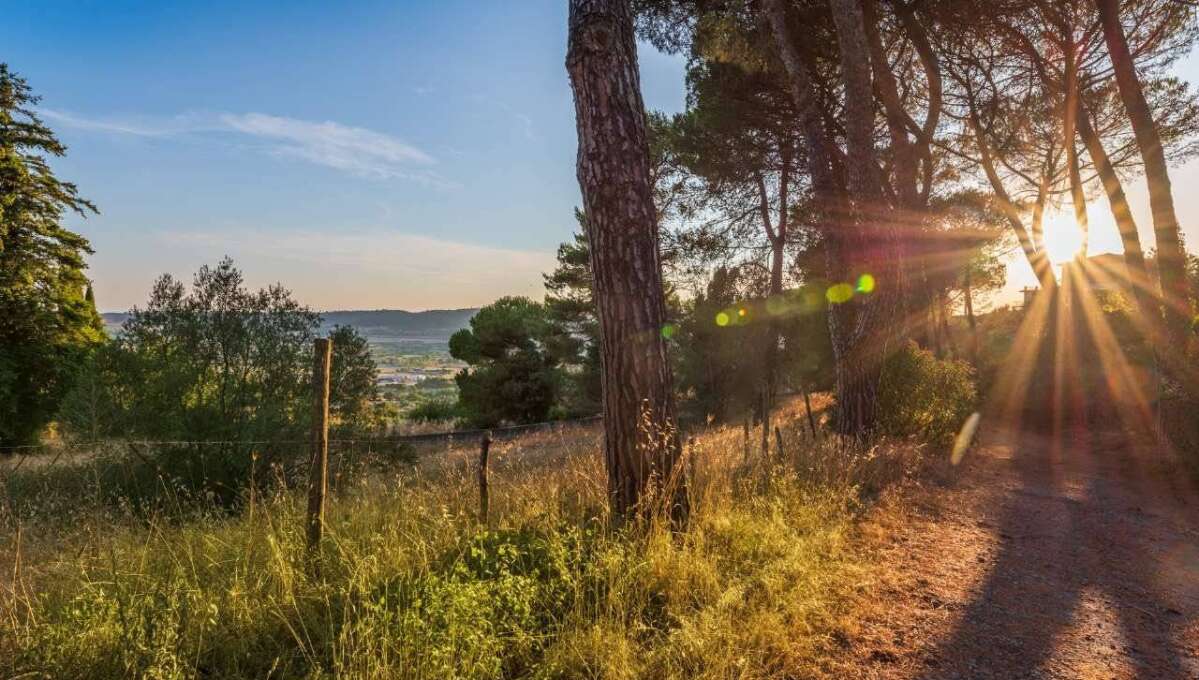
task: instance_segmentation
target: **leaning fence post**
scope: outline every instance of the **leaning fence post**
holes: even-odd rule
[[[330,373],[332,341],[328,339],[316,339],[314,347],[314,368],[313,372],[314,404],[307,518],[307,544],[309,551],[319,548],[322,533],[325,498],[327,487],[328,451],[328,431],[330,388]]]
[[[816,427],[808,390],[806,385],[802,385],[802,391],[805,404],[805,408],[808,421],[813,439],[818,438]]]
[[[492,442],[490,430],[484,434],[480,444],[480,455],[478,473],[480,502],[479,515],[479,521],[485,525],[488,524],[489,508],[488,468],[489,450]]]

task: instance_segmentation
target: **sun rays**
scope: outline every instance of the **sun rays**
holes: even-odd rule
[[[1030,415],[1049,427],[1057,444],[1086,432],[1087,424],[1097,418],[1114,418],[1122,427],[1145,432],[1154,425],[1156,370],[1151,348],[1157,328],[1138,312],[1135,292],[1151,292],[1150,299],[1160,302],[1160,293],[1130,276],[1118,255],[1087,258],[1077,257],[1061,266],[1061,280],[1054,289],[1039,291],[1025,311],[1011,350],[1000,371],[990,397],[1001,413],[1020,425]],[[1062,238],[1057,247],[1066,250],[1071,240]]]

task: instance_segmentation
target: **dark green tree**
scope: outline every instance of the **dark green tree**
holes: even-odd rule
[[[746,352],[746,348],[760,345],[761,328],[751,323],[751,311],[742,294],[743,272],[737,268],[717,267],[705,291],[697,295],[679,325],[679,333],[673,338],[681,403],[694,417],[722,422],[742,414],[755,405],[762,368],[757,352]]]
[[[240,449],[238,442],[291,440],[305,436],[311,409],[312,342],[319,327],[319,316],[293,299],[289,291],[278,285],[255,291],[245,288],[243,275],[228,258],[213,267],[201,267],[190,288],[166,274],[156,282],[146,307],[133,309],[117,337],[98,353],[64,411],[64,421],[78,431],[106,436],[134,436],[147,439],[230,442],[230,450]],[[364,338],[351,327],[335,327],[331,335],[334,342],[331,406],[336,425],[361,428],[369,418],[375,394],[375,366]]]
[[[366,338],[352,326],[336,325],[328,336],[333,342],[331,374],[330,406],[334,423],[338,428],[360,429],[366,427],[377,427],[385,424],[388,415],[381,407],[377,383],[378,369]]]
[[[0,62],[0,447],[33,442],[52,420],[87,356],[104,339],[94,301],[86,295],[85,256],[91,252],[87,239],[63,227],[62,220],[70,211],[84,216],[96,208],[78,195],[75,185],[59,180],[48,165],[47,156],[62,157],[67,149],[32,111],[38,101],[25,81]]]
[[[550,416],[559,392],[560,374],[556,359],[547,349],[547,338],[552,334],[544,306],[523,297],[504,297],[479,311],[470,321],[470,328],[458,331],[450,338],[449,347],[452,356],[470,365],[456,376],[461,410],[473,424],[484,427],[508,422],[517,424],[544,421]]]
[[[560,244],[557,253],[558,266],[553,271],[543,276],[546,293],[544,306],[549,326],[546,342],[546,351],[563,367],[565,376],[562,400],[567,411],[576,414],[591,414],[600,411],[601,396],[599,353],[599,330],[592,290],[592,280],[584,214],[577,210],[575,216],[580,228],[571,242]]]
[[[176,442],[151,449],[156,469],[187,489],[213,491],[222,502],[230,502],[248,481],[254,452],[269,461],[305,451],[312,410],[312,352],[321,317],[296,301],[280,284],[251,291],[232,261],[227,258],[214,267],[202,266],[189,287],[167,274],[157,279],[145,308],[135,308],[114,339],[98,351],[64,405],[61,421],[75,435],[89,438],[110,436]],[[335,328],[331,404],[335,427],[359,430],[373,423],[374,365],[364,339],[351,328]]]

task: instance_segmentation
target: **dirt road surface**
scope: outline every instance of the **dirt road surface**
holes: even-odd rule
[[[1016,434],[1003,428],[984,433],[983,442],[944,483],[907,494],[900,511],[884,513],[871,530],[881,565],[841,643],[846,653],[830,674],[838,677],[947,679],[1090,678],[1199,678],[1199,494],[1187,476],[1157,447],[1132,441],[1119,433]]]

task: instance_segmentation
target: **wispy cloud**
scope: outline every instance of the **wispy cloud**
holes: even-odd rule
[[[87,117],[72,113],[48,108],[40,108],[37,113],[44,118],[56,124],[77,129],[112,134],[148,137],[163,137],[194,132],[216,131],[220,128],[212,121],[205,121],[205,117],[198,114],[187,114],[171,117]]]
[[[432,165],[435,161],[431,156],[417,148],[391,136],[363,128],[348,126],[329,121],[318,123],[259,113],[250,113],[241,115],[223,114],[220,119],[230,130],[276,142],[273,152],[365,176],[380,178],[411,177],[410,167]]]
[[[316,122],[256,112],[240,114],[226,113],[207,114],[190,113],[172,117],[140,117],[118,118],[89,117],[51,109],[41,109],[39,113],[57,124],[78,129],[110,134],[150,137],[167,137],[191,134],[233,134],[262,141],[262,148],[272,155],[293,158],[374,179],[402,178],[443,186],[452,185],[430,170],[437,161],[430,154],[396,137],[380,132],[330,121]]]

